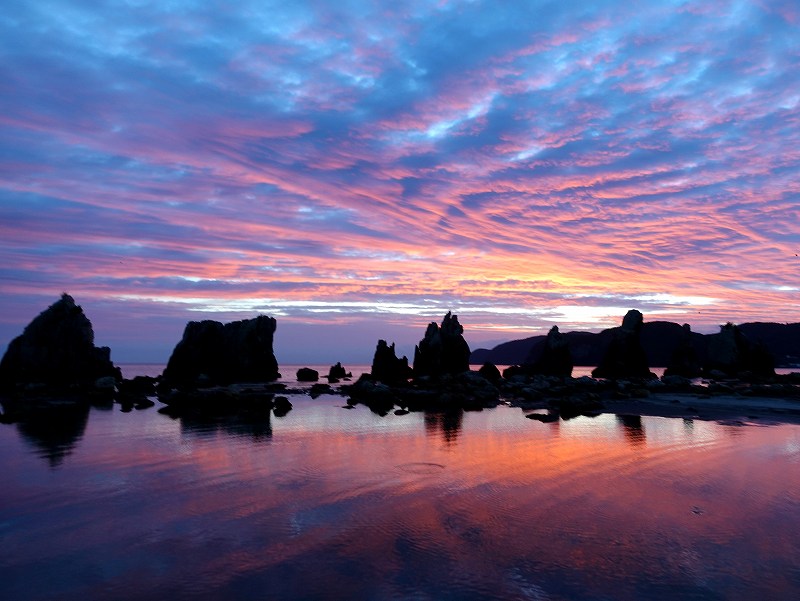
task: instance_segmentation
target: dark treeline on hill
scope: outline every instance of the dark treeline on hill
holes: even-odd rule
[[[777,323],[754,322],[741,324],[737,327],[749,340],[762,343],[774,356],[776,367],[794,367],[800,364],[800,323],[785,324]],[[471,353],[470,364],[477,365],[489,362],[499,365],[513,365],[533,362],[542,354],[546,338],[545,334],[507,342],[490,349],[479,348]],[[683,327],[677,323],[664,321],[644,322],[641,332],[641,341],[650,366],[666,366],[670,364],[671,355],[683,338]],[[611,342],[614,328],[597,333],[585,332],[570,332],[561,334],[570,346],[574,365],[593,366],[600,364]],[[701,364],[706,360],[710,335],[691,332],[691,342]]]

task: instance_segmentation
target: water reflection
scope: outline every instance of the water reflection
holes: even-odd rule
[[[42,478],[40,461],[25,462],[18,437],[0,435],[5,491],[0,497],[0,537],[12,553],[0,554],[4,599],[154,598],[385,599],[793,599],[800,598],[800,483],[795,477],[800,426],[742,427],[734,440],[720,424],[652,418],[624,419],[607,416],[545,425],[525,418],[519,409],[503,407],[478,413],[429,412],[379,418],[362,407],[343,411],[337,398],[298,402],[286,418],[270,420],[271,445],[253,444],[253,424],[220,420],[171,420],[154,412],[94,414],[74,460]]]
[[[268,413],[257,417],[251,416],[232,415],[221,417],[213,417],[197,415],[183,415],[177,418],[180,425],[180,429],[183,434],[189,434],[200,437],[204,437],[221,433],[237,437],[242,437],[257,442],[265,442],[270,440],[273,434],[270,415]]]
[[[23,439],[37,451],[37,455],[46,459],[51,468],[59,467],[84,435],[90,411],[89,405],[80,403],[72,404],[66,404],[49,408],[45,411],[23,416],[16,424],[17,429]]]
[[[635,448],[640,447],[646,444],[646,437],[641,416],[635,415],[616,415],[616,419],[621,426],[626,440],[631,446]]]
[[[438,436],[442,438],[443,442],[447,445],[454,445],[457,441],[462,429],[464,415],[464,411],[460,408],[437,411],[425,410],[424,415],[424,422],[426,435],[434,437]]]

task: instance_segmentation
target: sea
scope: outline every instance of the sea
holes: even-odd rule
[[[342,396],[292,394],[289,414],[257,423],[169,418],[153,408],[125,413],[117,406],[61,413],[58,420],[0,425],[0,600],[158,599],[559,600],[800,600],[800,425],[765,425],[603,414],[547,424],[525,418],[523,410],[504,405],[482,411],[416,412],[381,416],[360,405],[348,409]],[[123,366],[126,375],[157,375],[164,366],[139,367]],[[294,370],[281,366],[285,381],[294,383]]]

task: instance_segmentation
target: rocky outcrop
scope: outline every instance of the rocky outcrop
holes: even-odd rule
[[[670,361],[664,373],[665,376],[680,376],[686,378],[695,378],[700,376],[702,372],[701,364],[694,346],[692,339],[692,332],[689,324],[684,324],[682,337],[672,354]]]
[[[343,379],[352,378],[352,373],[346,371],[346,370],[339,361],[336,364],[330,367],[327,377],[330,383],[334,383],[338,382]]]
[[[612,334],[610,344],[600,365],[592,371],[592,376],[596,378],[616,379],[637,378],[656,378],[655,374],[650,372],[646,355],[641,343],[640,336],[643,323],[642,313],[637,310],[630,310],[625,316],[621,326],[611,330]]]
[[[424,337],[415,348],[414,362],[413,367],[414,377],[440,377],[447,374],[453,375],[469,371],[470,348],[463,336],[463,329],[456,316],[448,312],[439,327],[434,321],[429,324]]]
[[[412,371],[408,364],[408,360],[405,356],[398,358],[395,351],[395,344],[388,345],[385,340],[379,340],[375,352],[371,368],[371,375],[372,379],[388,384],[393,384],[407,382],[412,376]]]
[[[715,372],[723,374],[728,377],[759,376],[774,376],[774,358],[763,344],[751,342],[736,325],[729,323],[722,326],[719,333],[708,337],[708,348],[706,361],[703,367],[704,374],[711,375]]]
[[[266,316],[259,316],[253,319],[233,322],[225,324],[215,321],[188,322],[181,341],[176,345],[162,377],[162,385],[174,387],[189,387],[223,385],[240,382],[269,382],[279,378],[278,366],[273,350],[273,338],[276,328],[276,319]]]
[[[5,354],[0,362],[0,387],[7,392],[41,392],[46,393],[94,390],[96,383],[104,378],[111,378],[111,383],[122,380],[120,370],[111,361],[109,347],[95,347],[92,325],[80,306],[76,304],[73,298],[65,293],[60,299],[41,313],[26,327],[21,335],[11,341]]]
[[[569,345],[566,338],[560,333],[557,326],[553,326],[547,336],[541,355],[530,364],[529,372],[534,375],[542,375],[564,377],[572,376],[573,362]]]

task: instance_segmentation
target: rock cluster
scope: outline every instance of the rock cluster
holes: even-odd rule
[[[637,310],[629,310],[623,319],[622,325],[612,330],[612,336],[609,346],[601,363],[592,372],[592,376],[596,378],[616,379],[635,378],[652,378],[656,377],[649,369],[647,357],[641,343],[640,337],[643,321],[643,314]]]
[[[276,319],[266,316],[259,316],[253,319],[232,322],[225,324],[215,321],[188,322],[181,341],[175,347],[162,377],[162,385],[176,387],[189,387],[223,385],[239,382],[270,382],[279,378],[278,365],[273,350],[273,338],[276,328]]]
[[[414,377],[440,377],[447,374],[452,375],[469,371],[469,365],[470,349],[462,334],[464,330],[457,317],[449,311],[445,316],[440,326],[432,321],[428,326],[424,337],[415,348],[413,368]]]
[[[769,376],[774,375],[774,360],[768,349],[764,345],[750,341],[736,325],[729,323],[722,326],[719,333],[709,336],[707,356],[703,372],[709,375],[720,373],[728,377],[757,376]]]
[[[110,348],[94,346],[94,335],[91,322],[69,294],[64,293],[61,298],[33,319],[20,336],[11,341],[5,354],[0,362],[0,387],[7,392],[23,393],[40,392],[49,393],[94,390],[99,380],[105,386],[110,384],[112,391],[115,383],[122,379],[120,371],[110,360]]]

